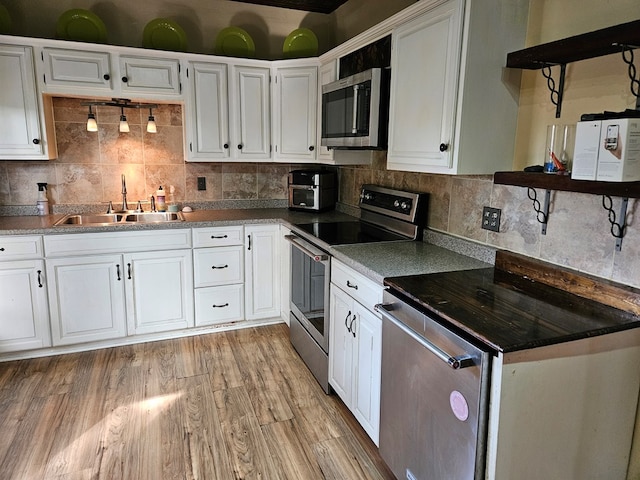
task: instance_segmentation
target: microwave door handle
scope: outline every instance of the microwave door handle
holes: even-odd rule
[[[358,101],[358,95],[359,85],[354,85],[353,89],[354,89],[353,115],[352,130],[352,134],[357,134],[357,123]]]

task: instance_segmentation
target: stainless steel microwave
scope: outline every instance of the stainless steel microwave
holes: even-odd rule
[[[374,68],[322,86],[322,112],[321,145],[333,148],[385,149],[387,145],[389,92],[388,69]]]

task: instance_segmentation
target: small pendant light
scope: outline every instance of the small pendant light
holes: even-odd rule
[[[149,114],[147,126],[147,132],[150,133],[157,133],[157,128],[154,116],[153,115],[152,108],[149,109]]]
[[[89,110],[86,129],[90,132],[97,132],[98,128],[95,115],[92,111],[92,108],[90,104],[89,106]]]
[[[124,108],[121,107],[121,113],[119,127],[119,132],[123,133],[127,133],[130,132],[129,124],[128,123],[126,117],[124,113]]]

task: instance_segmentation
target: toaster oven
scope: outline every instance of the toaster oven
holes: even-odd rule
[[[337,182],[335,172],[324,170],[294,170],[289,173],[288,178],[288,200],[289,208],[295,210],[303,210],[320,211],[333,209],[337,200]]]

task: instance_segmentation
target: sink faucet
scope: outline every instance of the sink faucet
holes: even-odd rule
[[[156,210],[155,197],[152,195],[150,196],[151,212],[156,212]]]
[[[128,210],[127,197],[126,199],[127,192],[126,185],[125,176],[123,173],[121,177],[122,185],[122,210],[124,211]]]

